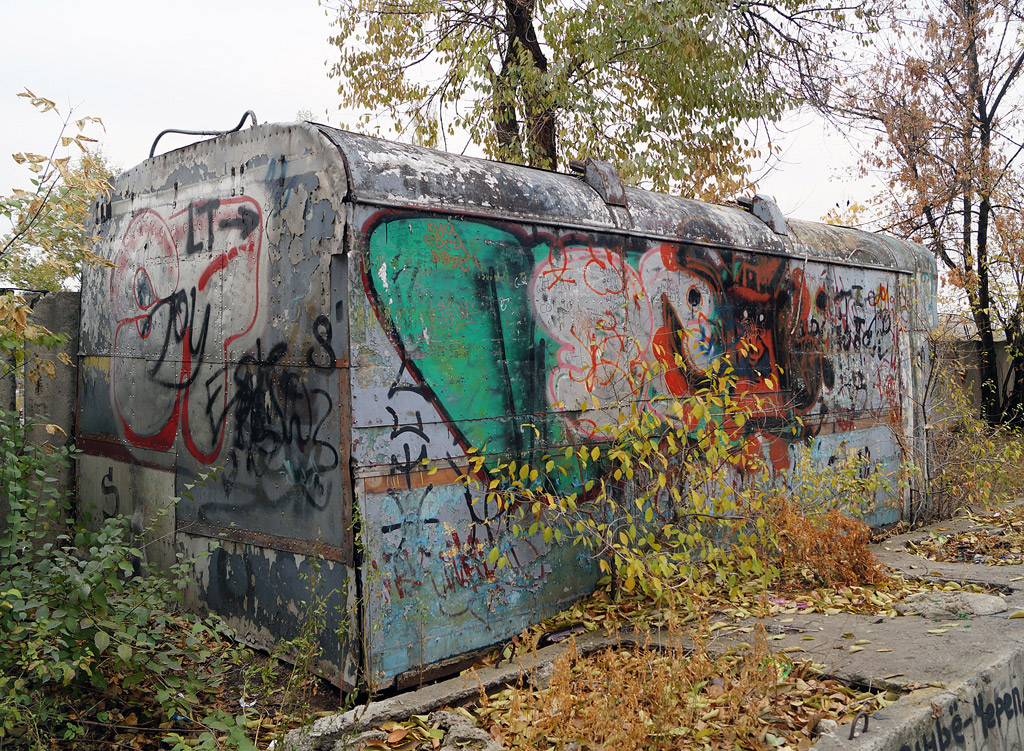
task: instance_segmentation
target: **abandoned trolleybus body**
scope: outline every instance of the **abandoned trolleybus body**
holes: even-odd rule
[[[303,123],[257,126],[154,157],[117,178],[112,195],[96,204],[97,251],[110,265],[87,268],[83,279],[78,425],[80,492],[86,505],[154,523],[147,555],[162,565],[197,554],[191,604],[218,612],[246,638],[262,645],[297,633],[312,586],[327,600],[321,669],[339,685],[402,685],[456,668],[460,659],[558,611],[594,588],[595,567],[581,549],[493,533],[486,523],[496,511],[459,482],[469,449],[486,447],[487,458],[599,440],[624,396],[646,408],[664,398],[685,395],[714,358],[730,352],[743,390],[760,394],[766,407],[743,427],[768,464],[785,471],[804,450],[818,459],[859,450],[881,469],[893,469],[924,440],[918,418],[926,329],[934,318],[934,263],[920,246],[851,229],[783,219],[772,203],[757,197],[747,211],[622,187],[607,165],[589,161],[579,177],[447,154]],[[875,524],[896,520],[912,500],[904,493],[871,511]],[[637,387],[630,377],[667,356],[685,361]],[[494,545],[511,561],[500,571],[487,561]]]

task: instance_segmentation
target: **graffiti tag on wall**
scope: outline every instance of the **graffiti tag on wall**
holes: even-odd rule
[[[335,368],[331,318],[320,314],[314,321],[303,369],[284,367],[289,343],[263,344],[265,329],[263,216],[259,204],[250,197],[197,200],[167,217],[151,209],[136,214],[122,236],[110,276],[114,350],[111,378],[112,402],[124,441],[135,447],[168,451],[179,437],[190,455],[202,465],[224,462],[223,482],[228,492],[242,477],[255,482],[270,478],[263,490],[268,499],[298,487],[307,501],[318,509],[327,505],[330,493],[330,472],[339,466],[339,452],[324,428],[334,411],[334,394],[310,381],[307,372]]]
[[[733,397],[747,406],[751,416],[743,427],[731,426],[753,450],[782,470],[792,465],[791,447],[819,434],[824,424],[886,413],[898,403],[892,385],[899,382],[895,284],[891,274],[864,271],[848,283],[835,268],[765,254],[593,234],[550,235],[505,224],[384,214],[369,224],[363,283],[380,320],[411,371],[427,386],[463,448],[487,445],[491,451],[513,451],[577,440],[601,440],[615,423],[620,405],[637,401],[656,411],[667,399],[684,398],[707,382],[713,362],[726,356],[737,374]],[[521,426],[554,411],[563,419],[543,421],[533,439]],[[493,421],[505,417],[505,427],[497,429]]]
[[[211,463],[220,452],[228,400],[228,372],[225,366],[232,343],[254,329],[259,311],[260,266],[262,255],[262,215],[258,204],[248,197],[194,202],[166,219],[154,210],[143,210],[132,219],[122,238],[110,277],[110,294],[114,324],[114,364],[111,378],[114,406],[125,438],[131,445],[167,451],[180,433],[189,452],[202,463]],[[220,317],[226,300],[230,300],[232,326],[225,328]]]

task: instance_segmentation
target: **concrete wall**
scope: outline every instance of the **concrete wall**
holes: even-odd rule
[[[25,353],[25,363],[16,373],[12,354],[4,371],[11,370],[11,376],[0,379],[0,408],[21,412],[28,421],[44,421],[61,426],[70,437],[74,430],[77,387],[77,368],[58,362],[57,355],[63,353],[73,364],[77,356],[79,343],[79,293],[71,291],[22,293],[33,311],[32,323],[42,326],[54,333],[66,335],[69,341],[63,349],[28,348]],[[39,359],[56,362],[55,377],[44,376],[36,380],[26,377],[29,372],[36,369]],[[40,427],[30,437],[37,442],[54,442],[53,436]]]
[[[937,341],[934,350],[934,384],[930,394],[929,406],[934,419],[956,418],[955,406],[961,409],[966,406],[980,412],[981,406],[981,379],[977,363],[977,341],[947,337]],[[1010,358],[1005,341],[997,341],[996,346],[999,386],[1001,390],[1010,371]]]
[[[61,351],[74,363],[78,352],[79,320],[79,294],[75,292],[31,293],[25,297],[33,309],[32,322],[68,337],[68,343],[62,350],[30,349],[25,353],[25,363],[20,369],[15,368],[13,354],[3,370],[9,374],[0,379],[0,407],[11,412],[19,413],[27,423],[47,423],[59,426],[66,434],[47,432],[41,424],[29,432],[27,439],[39,445],[71,445],[74,440],[77,371],[75,367],[59,362],[56,355]],[[67,498],[73,499],[75,492],[75,474],[73,466],[57,473],[58,487]],[[44,375],[36,379],[28,378],[28,371],[38,368],[38,359],[54,361],[54,379]],[[6,525],[9,508],[6,494],[0,494],[0,526]]]
[[[46,442],[72,445],[74,437],[77,391],[77,368],[57,361],[55,378],[42,377],[34,382],[30,380],[23,384],[24,414],[33,421],[46,417],[46,422],[60,427],[67,435],[49,434],[40,423],[29,434],[29,440],[41,444]],[[79,326],[80,304],[78,292],[61,291],[42,294],[32,301],[34,320],[53,332],[66,335],[69,341],[62,351],[72,363],[76,363],[79,346]],[[75,491],[75,474],[72,466],[58,477],[60,486],[70,493]],[[32,367],[32,358],[37,357],[56,360],[56,352],[41,350],[29,353],[28,367]]]

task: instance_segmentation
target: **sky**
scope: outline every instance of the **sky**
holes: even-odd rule
[[[28,173],[7,156],[14,151],[50,152],[61,124],[55,114],[39,115],[17,94],[27,88],[57,103],[62,112],[101,117],[106,130],[91,130],[111,163],[124,170],[147,158],[154,137],[164,129],[218,130],[234,127],[246,110],[253,110],[260,122],[293,121],[302,112],[311,112],[315,120],[337,126],[342,124],[336,81],[329,80],[327,64],[337,53],[327,40],[333,27],[316,0],[252,0],[242,3],[219,0],[180,0],[172,5],[129,0],[9,0],[5,5],[0,56],[0,193],[27,186]],[[758,183],[758,191],[774,197],[786,215],[817,221],[834,205],[865,198],[871,183],[843,177],[857,161],[843,138],[806,113],[796,113],[782,124],[782,161]],[[159,152],[187,144],[190,138],[170,135],[161,140]],[[755,174],[763,173],[763,165],[755,165]]]

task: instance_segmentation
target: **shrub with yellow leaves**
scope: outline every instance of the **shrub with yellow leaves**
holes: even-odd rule
[[[463,482],[500,513],[491,521],[516,538],[541,536],[545,543],[570,543],[588,551],[613,591],[636,592],[671,603],[761,580],[765,586],[784,574],[787,579],[806,577],[818,584],[848,583],[863,575],[872,583],[883,575],[867,548],[869,533],[865,524],[842,516],[871,508],[886,491],[885,478],[854,456],[825,468],[815,465],[807,452],[791,473],[775,473],[741,428],[762,408],[757,397],[737,388],[738,378],[727,357],[714,363],[704,384],[683,399],[665,400],[649,407],[627,402],[617,407],[617,420],[596,440],[534,458],[521,456],[495,460],[475,451]],[[490,551],[489,564],[501,568],[509,563],[498,546]]]
[[[56,375],[56,362],[26,351],[36,352],[64,347],[67,338],[31,321],[32,311],[26,297],[14,290],[56,290],[67,286],[79,272],[83,263],[95,263],[99,260],[89,249],[90,239],[86,230],[93,198],[107,193],[110,173],[101,155],[89,150],[96,140],[87,134],[90,128],[103,125],[98,117],[73,118],[73,110],[63,115],[54,102],[27,90],[17,96],[26,99],[42,114],[54,113],[62,123],[49,155],[26,152],[13,153],[13,161],[28,168],[30,188],[16,188],[8,195],[0,195],[0,218],[6,221],[8,231],[0,239],[0,280],[12,289],[0,295],[0,354],[6,355],[0,365],[0,378],[22,368],[30,380]],[[56,358],[70,366],[68,355],[60,354]],[[77,151],[77,161],[71,156]]]

